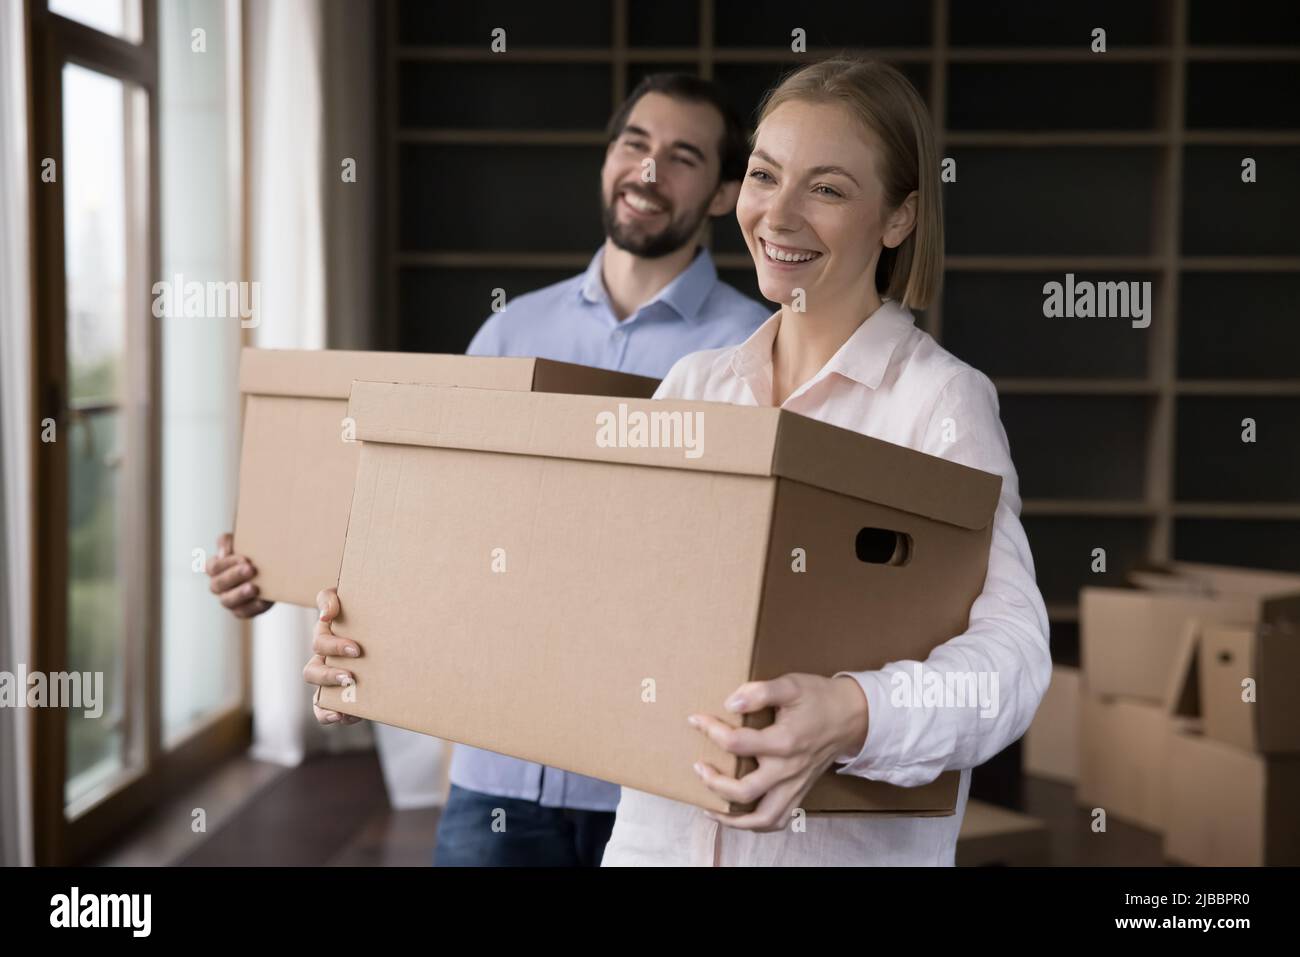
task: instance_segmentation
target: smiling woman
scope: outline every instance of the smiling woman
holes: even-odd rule
[[[923,101],[902,73],[883,65],[862,63],[848,71],[844,61],[829,61],[800,71],[769,93],[762,104],[750,162],[736,214],[755,261],[763,294],[773,301],[786,301],[794,273],[774,266],[779,263],[814,263],[834,248],[838,258],[796,275],[810,295],[810,283],[828,297],[855,292],[870,303],[885,295],[910,308],[925,308],[937,292],[942,269],[943,227],[937,175],[938,159],[931,136],[917,134],[929,128]]]
[[[938,162],[923,101],[900,72],[882,63],[838,58],[798,70],[765,99],[736,213],[764,295],[782,308],[740,346],[694,353],[675,364],[655,396],[776,407],[1002,476],[983,593],[973,603],[966,630],[937,645],[924,662],[893,661],[876,670],[831,675],[790,673],[747,682],[717,706],[728,717],[690,714],[690,724],[731,755],[756,758],[757,768],[738,779],[702,762],[694,770],[717,796],[754,810],[725,817],[625,787],[604,864],[952,865],[970,783],[970,771],[1025,733],[1050,678],[1047,617],[1020,517],[1019,487],[991,381],[915,327],[911,308],[923,308],[935,297],[943,267]],[[804,815],[800,802],[834,764],[839,772],[909,788],[927,784],[947,770],[962,771],[956,814],[946,817]],[[958,703],[893,693],[901,682],[992,688],[992,697],[968,696]],[[775,721],[761,729],[746,725],[744,716],[775,708]],[[858,640],[872,642],[871,621],[851,625]]]

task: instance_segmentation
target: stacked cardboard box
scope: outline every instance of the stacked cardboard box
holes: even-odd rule
[[[1023,765],[1026,774],[1066,784],[1076,785],[1079,775],[1079,754],[1080,678],[1079,669],[1059,664],[1053,666],[1051,682],[1040,704],[1024,742]]]
[[[1164,850],[1169,858],[1191,864],[1223,866],[1300,865],[1300,701],[1294,694],[1300,675],[1300,577],[1263,573],[1253,576],[1231,569],[1198,569],[1194,566],[1184,572],[1211,593],[1244,595],[1258,603],[1258,621],[1252,625],[1201,622],[1190,630],[1179,659],[1169,702],[1173,715],[1198,717],[1198,727],[1172,736],[1167,763],[1167,821]]]
[[[1081,595],[1082,682],[1081,686],[1078,802],[1163,834],[1168,857],[1197,865],[1295,863],[1300,856],[1300,711],[1290,693],[1300,675],[1300,576],[1177,562],[1162,569],[1142,569],[1131,576],[1134,588],[1084,588]]]

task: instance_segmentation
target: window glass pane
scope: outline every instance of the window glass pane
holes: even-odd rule
[[[140,42],[140,7],[139,0],[49,0],[49,11],[106,33],[134,42]]]
[[[239,703],[241,691],[239,624],[212,596],[201,563],[214,550],[218,534],[229,531],[233,514],[239,424],[238,359],[241,342],[240,317],[164,315],[162,323],[162,468],[163,474],[162,541],[162,703],[164,747],[172,747],[205,720]],[[230,198],[231,105],[228,101],[224,0],[173,0],[160,4],[160,143],[163,280],[222,284],[240,280],[235,215],[237,203]],[[208,54],[195,57],[190,48],[190,31],[197,26],[206,30]]]
[[[67,801],[84,796],[129,764],[132,708],[127,692],[128,650],[123,575],[126,437],[128,426],[122,404],[126,375],[129,259],[127,155],[128,89],[122,81],[70,64],[63,69],[63,170],[65,223],[68,416],[64,439],[68,444],[68,673],[89,676],[90,686],[83,681],[83,700],[92,686],[103,689],[95,708],[68,708]]]
[[[125,339],[125,251],[126,199],[124,123],[124,91],[123,82],[71,64],[64,69],[64,162],[67,329],[69,400],[72,404],[114,402],[119,400]]]
[[[66,801],[74,801],[121,771],[125,764],[124,733],[127,722],[122,625],[124,619],[123,596],[117,576],[118,516],[121,416],[116,410],[73,416],[63,438],[69,443],[69,574],[68,607],[69,629],[68,672],[97,682],[101,699],[94,708],[68,708],[68,753]],[[82,695],[87,695],[88,685],[83,681]]]

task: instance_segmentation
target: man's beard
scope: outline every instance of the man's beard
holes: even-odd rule
[[[647,233],[640,226],[624,224],[618,221],[615,209],[619,196],[624,190],[620,187],[615,193],[613,202],[606,203],[602,194],[602,217],[605,234],[618,248],[644,258],[659,258],[678,251],[693,239],[707,214],[707,201],[691,214],[677,218],[670,217],[668,223],[659,232]],[[660,196],[650,193],[654,201],[667,205]]]

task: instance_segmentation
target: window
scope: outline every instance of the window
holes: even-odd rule
[[[232,512],[238,423],[237,362],[243,334],[238,320],[154,317],[155,285],[181,275],[207,282],[242,279],[239,3],[219,0],[33,0],[30,43],[33,83],[33,168],[50,171],[35,188],[36,346],[41,416],[55,422],[54,438],[35,449],[37,584],[35,671],[81,677],[83,707],[36,709],[37,857],[39,863],[79,862],[194,773],[248,746],[245,633],[208,593],[202,564]],[[191,44],[197,28],[204,30],[203,50]]]
[[[141,13],[140,0],[49,0],[49,11],[97,30],[128,41],[138,43],[141,38]]]
[[[130,320],[138,311],[148,237],[134,228],[142,198],[136,170],[147,168],[147,151],[140,150],[138,131],[147,119],[147,97],[135,84],[75,64],[65,64],[61,69],[65,272],[66,397],[62,439],[67,445],[67,672],[103,676],[95,709],[68,709],[65,799],[72,806],[139,763],[139,710],[133,708],[129,679],[137,674],[139,621],[129,583],[141,555],[136,528],[131,521],[145,451],[132,427],[135,416],[126,399],[129,384],[139,379],[137,337]]]

